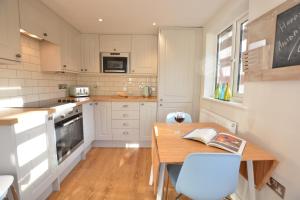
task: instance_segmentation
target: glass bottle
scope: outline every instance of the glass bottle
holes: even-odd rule
[[[230,101],[230,100],[232,96],[231,90],[228,81],[226,84],[226,88],[224,98],[225,101]]]

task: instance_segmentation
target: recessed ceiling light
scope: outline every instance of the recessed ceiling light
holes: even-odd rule
[[[101,18],[99,18],[98,21],[101,22],[104,20]]]
[[[152,25],[155,26],[156,26],[156,22],[153,22]]]

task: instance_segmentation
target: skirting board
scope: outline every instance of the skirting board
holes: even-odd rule
[[[151,141],[117,141],[109,141],[97,140],[93,142],[92,146],[95,147],[102,147],[119,148],[150,148],[151,146]]]

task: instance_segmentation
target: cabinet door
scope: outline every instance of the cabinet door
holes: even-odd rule
[[[99,57],[100,53],[99,46],[99,36],[96,34],[81,34],[81,66],[80,71],[83,73],[99,73],[100,71],[100,64]]]
[[[159,47],[159,98],[160,99],[165,102],[192,102],[193,92],[193,77],[195,65],[195,53],[196,31],[188,29],[180,29],[168,30],[161,30],[159,37],[160,44]]]
[[[85,147],[88,147],[95,139],[95,126],[94,109],[94,103],[83,104],[83,123],[84,139]]]
[[[6,63],[6,61],[4,60],[11,61],[18,61],[20,60],[19,55],[21,55],[20,52],[20,39],[19,22],[18,5],[18,1],[16,0],[1,0],[0,3],[0,59],[0,63]]]
[[[188,113],[192,115],[192,103],[160,103],[158,107],[158,114],[157,119],[158,117],[158,122],[164,122],[166,121],[166,117],[169,113],[174,112],[184,112]]]
[[[131,50],[131,36],[129,35],[100,35],[100,51],[103,52],[130,52]]]
[[[53,43],[58,44],[60,43],[60,31],[59,27],[60,19],[55,13],[38,0],[20,0],[20,20],[21,28],[28,32]]]
[[[71,71],[75,72],[79,72],[80,71],[81,61],[81,48],[80,37],[80,33],[72,27],[70,27],[70,32],[71,38],[70,49],[71,53],[70,51],[71,60],[70,58]]]
[[[151,140],[151,135],[154,123],[156,122],[157,110],[157,106],[156,102],[147,102],[143,103],[140,103],[140,140],[144,141],[148,141]]]
[[[112,140],[111,125],[111,102],[98,102],[96,103],[95,104],[95,121],[96,135],[96,139],[99,140]]]
[[[156,74],[157,72],[157,37],[152,35],[136,35],[132,37],[132,41],[131,62],[131,73],[140,74]]]

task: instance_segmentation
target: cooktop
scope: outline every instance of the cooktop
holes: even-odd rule
[[[21,106],[17,106],[19,107],[30,108],[49,108],[58,106],[63,105],[69,103],[73,103],[77,101],[74,99],[60,98],[56,99],[58,98],[54,99],[52,99],[39,101],[33,102],[25,103]]]

